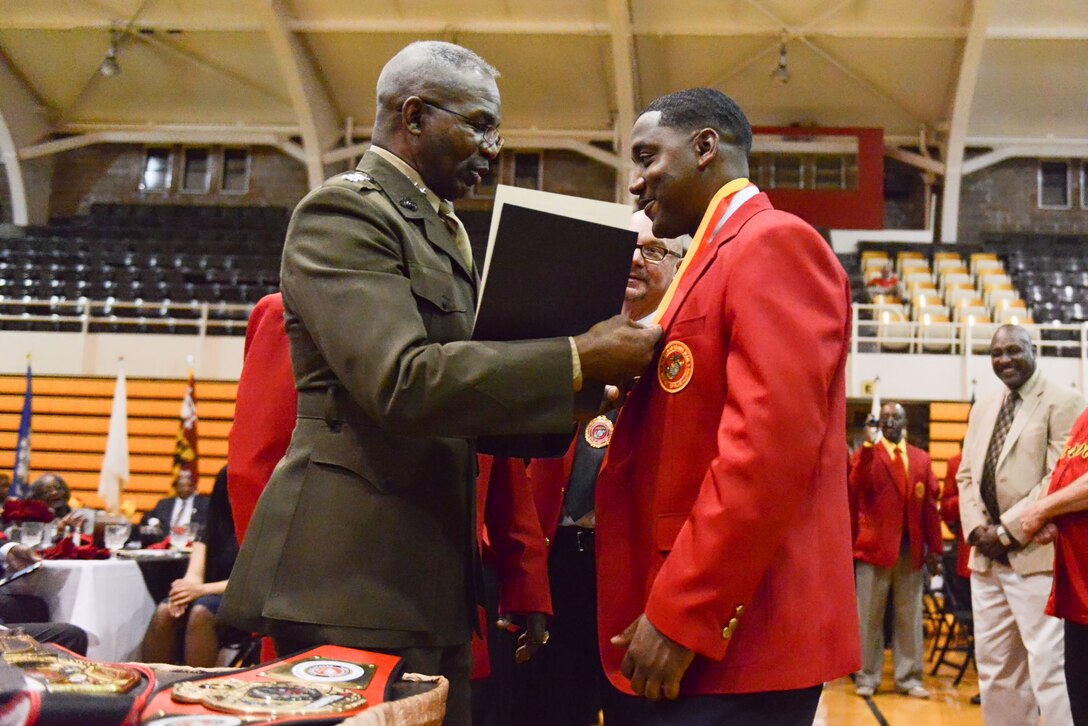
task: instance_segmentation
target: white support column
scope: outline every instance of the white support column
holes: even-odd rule
[[[323,152],[334,147],[338,141],[342,127],[331,99],[321,82],[312,59],[300,40],[291,29],[290,20],[282,0],[253,0],[263,22],[300,126],[309,186],[315,187],[322,183],[326,175],[322,159]]]
[[[942,242],[956,242],[958,235],[958,224],[965,145],[970,114],[985,42],[992,0],[973,0],[972,16],[964,46],[945,151],[945,170],[940,238]]]
[[[609,0],[608,6],[615,91],[616,117],[615,116],[616,150],[619,160],[626,159],[630,153],[631,131],[635,118],[636,91],[635,86],[635,56],[634,41],[631,29],[631,12],[629,0]],[[628,201],[630,196],[627,190],[627,172],[629,165],[624,162],[616,171],[616,202]]]
[[[30,174],[20,159],[18,153],[20,146],[40,140],[49,133],[49,125],[36,113],[36,109],[44,108],[44,104],[18,75],[6,57],[0,52],[0,152],[10,191],[13,221],[16,225],[23,226],[33,223],[46,223],[48,214],[48,166],[39,169],[46,174]]]

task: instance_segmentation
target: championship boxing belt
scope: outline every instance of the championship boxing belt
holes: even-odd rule
[[[324,645],[251,668],[215,676],[181,680],[154,695],[144,710],[141,723],[147,726],[260,726],[267,724],[304,724],[337,723],[362,710],[390,699],[390,688],[399,678],[402,668],[401,659],[396,656],[331,645]]]

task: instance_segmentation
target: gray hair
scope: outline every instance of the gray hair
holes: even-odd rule
[[[407,90],[424,86],[447,75],[452,71],[471,70],[493,80],[499,77],[499,71],[474,52],[466,48],[449,42],[428,40],[413,42],[394,55],[383,68],[377,81],[377,102],[379,110],[384,105],[391,108],[397,108],[405,97],[412,94]]]

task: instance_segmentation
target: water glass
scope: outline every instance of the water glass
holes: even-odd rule
[[[103,536],[105,545],[107,549],[114,553],[123,548],[131,533],[131,525],[128,523],[112,523],[105,526]]]
[[[40,522],[23,522],[19,527],[18,542],[26,547],[36,547],[42,542],[44,533],[44,523]]]
[[[180,550],[187,546],[192,536],[192,530],[191,525],[185,524],[183,525],[175,525],[170,528],[169,538],[170,546],[174,549]]]

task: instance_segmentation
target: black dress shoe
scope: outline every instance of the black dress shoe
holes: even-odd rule
[[[975,694],[977,695],[972,696],[970,700],[971,704],[976,705],[980,705],[981,703],[981,695],[979,694]]]

